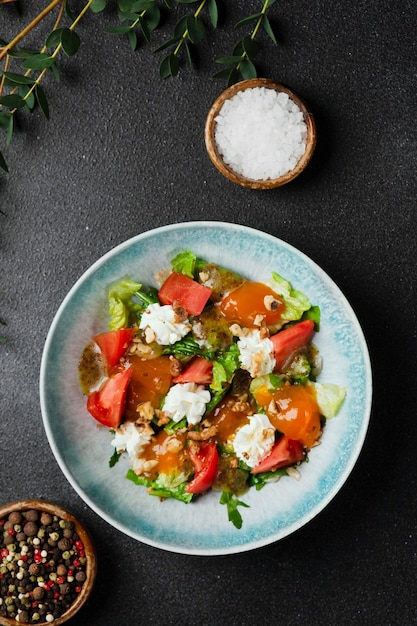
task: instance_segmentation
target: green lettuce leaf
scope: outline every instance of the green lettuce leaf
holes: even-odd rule
[[[283,322],[287,322],[299,320],[303,315],[307,311],[311,308],[311,301],[302,292],[293,289],[290,283],[275,272],[272,272],[272,283],[271,285],[274,291],[281,297],[285,304],[285,309],[282,315]]]
[[[171,261],[172,268],[174,272],[180,273],[184,274],[193,279],[194,277],[194,270],[195,266],[196,258],[195,254],[189,250],[185,250],[174,257]]]
[[[321,383],[309,381],[307,385],[314,388],[316,394],[316,398],[321,414],[327,419],[335,417],[339,411],[346,397],[346,388],[332,383]]]
[[[110,287],[108,294],[109,312],[110,315],[109,330],[117,330],[131,326],[135,314],[140,308],[139,304],[133,301],[132,297],[136,292],[140,290],[142,285],[135,282],[128,278],[119,281]]]

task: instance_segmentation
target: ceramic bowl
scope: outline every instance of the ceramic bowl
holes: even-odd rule
[[[316,145],[316,127],[313,115],[302,100],[291,90],[273,80],[264,78],[257,78],[239,82],[226,89],[215,101],[208,114],[205,126],[205,142],[209,157],[217,169],[229,180],[244,187],[255,189],[272,189],[286,184],[293,180],[302,173],[310,161]],[[226,100],[230,99],[239,92],[259,87],[263,87],[287,94],[302,112],[307,128],[307,135],[305,152],[292,170],[277,178],[271,179],[254,179],[248,178],[233,170],[223,159],[215,139],[216,119]]]
[[[142,233],[112,249],[90,267],[70,290],[56,313],[45,344],[40,375],[40,398],[45,429],[53,452],[63,472],[80,497],[101,517],[122,532],[144,543],[177,553],[212,556],[246,551],[272,543],[295,531],[308,522],[331,501],[350,474],[362,446],[370,414],[372,383],[368,351],[360,326],[350,306],[334,282],[308,257],[288,244],[269,234],[236,224],[201,221],[173,224]],[[308,463],[300,467],[301,480],[281,480],[258,491],[252,489],[241,498],[249,506],[242,509],[243,525],[239,530],[229,522],[226,507],[219,503],[220,494],[213,491],[188,505],[170,498],[162,502],[125,477],[129,466],[125,457],[110,468],[109,461],[115,449],[111,445],[113,435],[105,428],[100,428],[88,412],[78,382],[78,363],[83,350],[92,336],[108,329],[108,286],[122,277],[129,277],[145,285],[155,285],[155,275],[169,267],[171,258],[185,249],[192,250],[201,258],[230,269],[252,280],[268,281],[274,270],[321,307],[321,321],[315,342],[323,359],[323,368],[318,381],[337,383],[347,389],[346,399],[338,415],[327,424],[320,445],[311,450]]]
[[[0,506],[0,520],[7,518],[11,512],[26,512],[30,510],[35,510],[40,513],[45,512],[57,517],[67,522],[73,522],[75,530],[83,544],[86,560],[86,578],[76,598],[63,614],[53,621],[54,626],[59,626],[74,617],[90,596],[95,581],[97,568],[97,562],[95,549],[92,538],[81,522],[68,511],[57,504],[40,500],[22,500]],[[0,616],[0,624],[3,626],[16,626],[17,623],[26,623],[24,622],[17,622],[15,618],[6,617]],[[49,624],[47,621],[37,621],[38,626]]]

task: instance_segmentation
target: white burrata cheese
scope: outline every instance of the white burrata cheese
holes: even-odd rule
[[[233,441],[234,450],[239,459],[246,463],[251,468],[255,467],[265,455],[271,451],[275,441],[275,429],[265,414],[255,414],[249,417],[249,423],[241,427],[237,432]]]
[[[247,332],[244,336],[240,337],[237,343],[240,354],[240,360],[242,369],[249,371],[253,378],[270,373],[274,370],[276,362],[274,356],[274,347],[272,341],[268,338],[261,338],[260,330],[254,329]]]
[[[149,305],[142,315],[139,327],[142,330],[150,329],[154,335],[154,340],[160,345],[170,345],[175,343],[188,334],[191,329],[191,325],[188,320],[185,322],[175,322],[176,317],[172,305],[161,305],[157,302]]]
[[[150,442],[152,434],[151,429],[146,429],[132,422],[126,422],[116,429],[111,445],[115,448],[118,453],[127,452],[132,464],[134,471],[140,471],[143,461],[139,458],[142,454],[145,448]]]
[[[166,415],[175,422],[178,422],[186,416],[188,424],[194,425],[200,422],[207,405],[211,398],[210,393],[203,385],[199,385],[195,383],[190,382],[188,383],[179,383],[171,387],[165,399],[163,410]]]

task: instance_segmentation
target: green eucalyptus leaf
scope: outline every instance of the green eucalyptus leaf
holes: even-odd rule
[[[238,56],[242,58],[244,57],[245,53],[243,46],[243,41],[242,39],[238,41],[237,42],[234,47],[233,52],[233,56]]]
[[[180,4],[192,4],[197,2],[199,0],[178,0],[176,1]]]
[[[131,22],[135,22],[135,24],[138,20],[139,15],[135,13],[118,11],[118,18],[120,22],[128,21]]]
[[[262,18],[262,13],[258,12],[260,13],[253,14],[239,21],[235,24],[235,28],[239,28],[243,26],[245,26],[253,22],[255,22]]]
[[[132,4],[130,10],[135,13],[141,13],[150,9],[154,6],[154,4],[153,0],[135,0]]]
[[[176,55],[172,53],[163,59],[160,65],[160,76],[163,80],[169,77],[174,77],[178,74],[179,66],[179,60]]]
[[[24,85],[33,85],[35,81],[35,80],[29,77],[22,74],[10,72],[8,71],[4,71],[3,74],[6,78],[7,80],[7,84]]]
[[[152,31],[156,29],[159,25],[161,18],[161,13],[159,8],[157,5],[153,5],[146,13],[144,18],[149,30]]]
[[[189,16],[185,14],[176,24],[174,30],[174,35],[180,37],[180,38],[184,36],[187,30],[188,26],[188,20]]]
[[[55,59],[48,55],[43,53],[39,53],[28,57],[22,62],[21,67],[27,69],[41,70],[51,68],[55,63]]]
[[[13,136],[14,128],[14,116],[10,115],[7,129],[6,140],[6,146],[10,145]]]
[[[134,30],[130,30],[127,35],[128,37],[129,44],[132,51],[135,51],[137,47],[138,40],[137,39],[137,35],[135,31]]]
[[[222,68],[224,69],[220,70],[214,74],[213,75],[214,78],[228,78],[230,73],[230,68]]]
[[[277,45],[277,40],[269,20],[266,14],[263,17],[262,21],[262,25],[265,31],[268,35],[275,45]]]
[[[218,9],[216,0],[209,0],[208,5],[208,9],[211,23],[214,28],[217,28],[218,22]]]
[[[0,129],[6,131],[8,130],[10,117],[12,117],[11,113],[8,111],[0,111]]]
[[[33,91],[29,85],[20,85],[18,89],[18,92],[21,97],[25,99],[27,108],[31,111],[34,107],[36,103],[35,97],[33,93]]]
[[[199,43],[205,36],[205,28],[204,24],[202,20],[193,16],[189,16],[187,20],[188,34],[189,38],[192,43]]]
[[[19,108],[23,108],[26,104],[24,99],[20,96],[17,94],[9,94],[4,96],[0,97],[0,105],[2,105],[11,109]]]
[[[232,56],[218,57],[220,58],[216,59],[216,63],[221,64],[226,64],[230,65],[231,64],[235,64],[241,62],[242,58],[243,57],[239,56],[234,55]]]
[[[41,86],[38,84],[35,89],[35,96],[38,104],[44,115],[46,119],[49,119],[49,108],[47,100],[44,92]]]
[[[93,0],[92,4],[91,4],[90,8],[92,12],[97,13],[101,12],[105,9],[107,2],[107,0]]]
[[[53,74],[55,79],[58,84],[60,83],[60,75],[59,70],[55,62],[50,68]]]
[[[171,38],[155,49],[154,52],[159,52],[177,43],[181,40],[181,37],[180,36],[176,36]]]
[[[228,77],[227,86],[231,86],[236,83],[239,82],[240,78],[240,74],[239,70],[235,67],[230,72]]]
[[[240,64],[239,69],[243,79],[245,80],[252,79],[257,77],[257,71],[255,65],[248,59],[244,59]]]
[[[0,168],[4,170],[7,173],[9,170],[3,155],[1,151],[0,152]]]
[[[45,44],[47,48],[54,48],[58,46],[61,42],[61,38],[62,32],[65,28],[58,28],[54,30],[48,35],[48,36]]]
[[[69,6],[68,0],[65,0],[64,2],[64,6],[65,12],[69,19],[70,19],[72,23],[74,20],[75,19],[70,7]]]
[[[268,0],[268,7],[272,6],[277,0]]]
[[[131,31],[132,27],[131,25],[120,25],[118,26],[110,27],[104,30],[107,34],[111,34],[120,35],[128,33]]]
[[[67,56],[73,56],[78,50],[80,46],[80,39],[77,33],[69,28],[64,28],[61,35],[61,40],[62,48],[64,52]]]
[[[257,54],[259,49],[259,47],[256,41],[250,37],[244,37],[242,41],[242,43],[244,50],[246,54],[249,59],[253,59]]]
[[[139,23],[141,31],[147,43],[149,44],[151,43],[150,36],[150,32],[147,25],[145,21],[141,16],[139,19]]]
[[[191,66],[192,68],[193,64],[190,47],[187,41],[185,41],[185,47],[188,61],[190,66]]]

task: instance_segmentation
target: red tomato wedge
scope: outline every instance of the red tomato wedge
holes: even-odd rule
[[[104,357],[109,368],[110,368],[116,365],[127,350],[132,340],[136,330],[132,328],[122,328],[122,329],[99,334],[93,337],[93,341],[98,345]]]
[[[127,388],[131,377],[131,367],[121,372],[116,373],[105,381],[101,388],[88,396],[87,403],[87,409],[96,420],[109,428],[117,428],[121,423]]]
[[[217,474],[218,454],[216,444],[212,443],[202,443],[197,454],[190,451],[190,456],[195,468],[195,478],[187,485],[186,490],[188,493],[195,494],[203,493],[211,487],[215,480]]]
[[[197,356],[192,359],[183,371],[173,379],[172,383],[183,383],[192,382],[204,385],[212,383],[212,375],[213,363],[202,357]]]
[[[189,315],[199,315],[203,310],[212,292],[211,289],[193,280],[184,274],[172,272],[168,277],[159,290],[158,295],[160,302],[165,305],[172,304],[177,300],[180,305],[184,307]]]
[[[279,370],[295,350],[306,345],[311,338],[314,331],[314,322],[311,320],[305,320],[285,329],[270,337],[270,339],[274,346],[274,355],[276,362],[275,370]]]
[[[304,459],[305,455],[304,449],[301,442],[291,439],[284,435],[275,443],[270,454],[260,461],[256,467],[251,470],[251,474],[255,474],[263,472],[273,471],[293,464]]]

